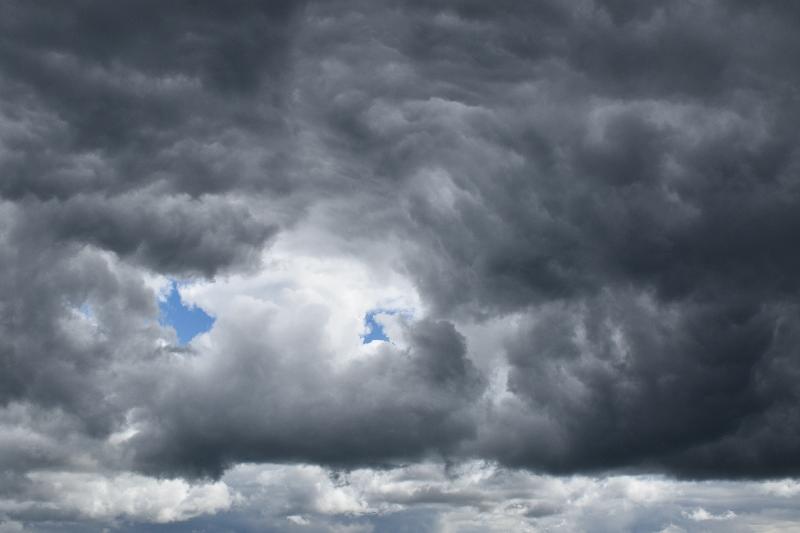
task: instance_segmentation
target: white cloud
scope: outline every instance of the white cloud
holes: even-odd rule
[[[764,492],[769,495],[779,496],[788,498],[800,495],[800,481],[793,479],[783,479],[781,480],[773,480],[764,482],[761,486]]]
[[[696,532],[699,521],[707,531],[754,531],[764,524],[775,524],[785,520],[787,511],[800,520],[800,513],[788,503],[776,512],[774,499],[759,503],[756,498],[770,482],[704,482],[680,481],[658,476],[615,475],[598,478],[586,476],[557,477],[504,468],[492,463],[476,461],[447,467],[433,461],[385,470],[362,468],[343,473],[306,465],[239,465],[225,474],[223,481],[243,496],[237,512],[260,512],[272,516],[276,524],[283,520],[332,524],[344,517],[360,517],[364,520],[401,513],[428,511],[435,516],[436,532],[443,533],[467,531],[498,532],[648,531],[663,533]],[[728,510],[710,512],[721,507]]]
[[[701,507],[699,507],[689,512],[685,511],[682,513],[688,518],[693,521],[728,520],[736,518],[736,514],[732,511],[729,510],[719,514],[713,514]]]
[[[393,323],[407,315],[420,309],[419,297],[410,282],[384,265],[370,263],[345,254],[320,255],[304,249],[303,241],[306,237],[296,235],[278,240],[265,256],[263,269],[256,274],[232,276],[222,279],[188,285],[181,288],[181,294],[188,304],[196,304],[217,318],[214,330],[204,340],[206,348],[225,339],[215,332],[239,326],[244,321],[255,326],[251,332],[270,333],[283,339],[282,343],[294,342],[300,346],[317,336],[327,352],[343,363],[355,357],[368,354],[377,348],[362,344],[366,312],[377,309],[400,309],[408,313],[380,317],[381,323],[394,333]],[[269,330],[265,329],[269,317]]]
[[[0,521],[0,533],[16,533],[26,531],[22,523],[14,521]]]
[[[211,514],[230,508],[235,499],[235,494],[222,482],[191,484],[181,479],[158,479],[127,473],[105,476],[95,473],[57,472],[32,472],[27,475],[54,508],[67,513],[74,513],[86,518],[105,520],[111,520],[121,517],[137,521],[163,523],[187,520],[200,515]]]

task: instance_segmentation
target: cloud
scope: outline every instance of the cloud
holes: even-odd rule
[[[728,511],[724,513],[716,515],[709,512],[702,508],[698,508],[690,512],[685,512],[684,516],[694,521],[724,520],[730,520],[736,517],[736,514],[732,511]]]
[[[156,479],[128,473],[77,472],[52,470],[28,473],[20,484],[18,491],[0,496],[0,511],[17,519],[9,524],[43,524],[48,522],[67,526],[71,523],[97,524],[112,523],[117,521],[160,524],[184,521],[201,515],[210,516],[230,508],[235,503],[237,495],[222,482],[193,484],[177,479]]]
[[[763,511],[777,525],[789,519],[762,510],[797,493],[800,388],[797,236],[800,231],[796,100],[799,9],[790,2],[705,1],[689,4],[618,0],[516,2],[353,0],[256,3],[244,0],[231,3],[83,2],[4,2],[0,8],[0,456],[1,497],[15,504],[0,510],[0,528],[35,527],[52,512],[60,524],[180,521],[190,528],[207,512],[233,530],[254,528],[252,510],[242,519],[227,475],[265,463],[299,487],[274,514],[276,530],[521,530],[539,527],[585,529],[612,499],[617,509],[648,509],[597,523],[598,530],[689,530],[696,526],[769,527],[749,520]],[[184,344],[159,318],[159,300],[170,279],[182,279],[181,298],[215,316],[214,328]],[[501,504],[508,482],[522,493],[544,484],[571,497]],[[343,488],[325,476],[360,472],[385,488]],[[37,513],[24,515],[8,495],[16,491],[33,497]],[[365,321],[378,320],[386,339],[364,344]],[[745,501],[726,506],[714,491],[721,487],[731,499],[743,489]],[[160,493],[163,508],[142,497],[141,487]],[[75,501],[51,488],[75,485]],[[454,478],[425,465],[443,463]],[[390,477],[411,474],[408,486]],[[125,489],[111,498],[111,482]]]
[[[73,513],[92,520],[107,520],[122,517],[134,521],[161,523],[183,521],[198,515],[212,514],[230,507],[235,497],[223,483],[210,483],[193,486],[182,480],[158,480],[130,474],[124,474],[108,477],[70,472],[46,472],[27,475],[33,484],[43,492],[42,499],[66,514]]]
[[[155,513],[168,517],[205,508],[210,514],[187,521],[187,529],[254,531],[262,530],[295,531],[394,531],[410,525],[421,531],[614,531],[698,531],[698,516],[717,518],[699,520],[704,531],[754,531],[766,523],[778,524],[797,515],[790,501],[760,500],[763,483],[689,482],[651,476],[565,477],[543,476],[477,461],[453,466],[427,461],[391,469],[331,470],[314,465],[249,464],[232,467],[219,482],[188,487],[175,481],[107,476],[107,480],[120,479],[120,495],[104,494],[99,478],[59,475],[53,479],[82,481],[77,497],[64,497],[59,508],[98,513],[119,512],[118,529],[134,530]],[[77,507],[73,504],[89,489],[98,494],[97,505]],[[168,490],[170,496],[156,500],[152,496]],[[144,489],[132,497],[132,486]],[[764,501],[777,506],[763,508]]]

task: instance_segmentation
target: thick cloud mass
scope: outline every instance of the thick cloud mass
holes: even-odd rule
[[[159,416],[171,420],[169,425],[149,419],[133,441],[141,467],[156,474],[178,468],[177,472],[220,475],[220,468],[238,461],[258,461],[268,457],[289,461],[315,460],[334,465],[380,464],[391,458],[416,457],[431,449],[447,447],[472,433],[464,409],[479,392],[480,381],[469,361],[465,357],[463,340],[448,322],[422,322],[409,326],[410,345],[405,351],[383,346],[367,361],[357,361],[337,370],[324,361],[314,362],[322,348],[311,344],[313,355],[294,351],[292,346],[276,344],[277,339],[265,338],[259,343],[265,352],[212,354],[208,366],[175,378],[157,405]],[[296,316],[292,329],[311,327]],[[286,332],[293,337],[301,331]]]
[[[58,482],[146,486],[175,498],[173,507],[141,511],[145,521],[173,521],[226,509],[238,501],[222,480],[227,472],[250,472],[241,463],[302,463],[342,469],[405,467],[427,461],[456,465],[476,461],[541,474],[662,475],[693,479],[777,478],[800,475],[800,202],[799,8],[793,1],[512,1],[99,2],[9,1],[0,4],[0,342],[0,524],[80,520],[82,503],[63,502],[47,487]],[[179,281],[183,297],[215,317],[214,328],[183,347],[157,308],[172,281]],[[368,313],[380,322],[390,341],[361,342]],[[104,521],[144,502],[131,497],[90,518]],[[685,520],[728,520],[724,508],[711,515],[699,505]],[[561,511],[525,506],[528,524]],[[344,507],[383,513],[409,501]],[[291,528],[318,527],[289,509]],[[495,507],[484,493],[470,493],[469,505]],[[14,493],[33,498],[24,513]]]

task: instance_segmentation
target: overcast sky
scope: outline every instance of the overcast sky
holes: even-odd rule
[[[800,532],[800,3],[792,0],[518,0],[115,1],[5,0],[0,3],[0,532],[564,532]]]

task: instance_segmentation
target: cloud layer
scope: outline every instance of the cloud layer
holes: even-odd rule
[[[382,1],[337,0],[330,2],[98,2],[4,2],[0,7],[0,449],[0,529],[85,518],[100,523],[126,514],[145,522],[177,521],[241,506],[225,476],[258,475],[258,463],[321,472],[369,471],[375,476],[419,465],[482,465],[562,484],[571,475],[618,479],[785,479],[800,473],[800,315],[798,307],[800,208],[797,94],[800,10],[792,2],[659,2],[592,0],[574,2]],[[183,298],[215,317],[214,327],[184,347],[159,316],[158,299],[177,279]],[[721,527],[742,512],[694,496],[652,529]],[[362,496],[329,514],[365,513],[438,516],[443,508]],[[399,523],[314,522],[319,506],[277,511],[283,529],[399,528]],[[71,484],[102,492],[110,484],[139,487],[92,510],[52,489]],[[546,527],[539,516],[572,515],[567,502],[527,502],[494,524],[518,515],[529,527]],[[500,499],[485,486],[454,504],[493,513]],[[374,315],[389,339],[362,344],[366,317]],[[148,507],[137,491],[164,491],[165,508]],[[441,530],[481,530],[490,526],[438,524]]]

